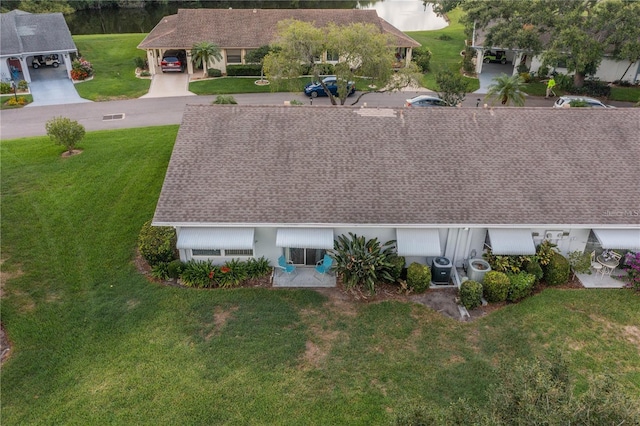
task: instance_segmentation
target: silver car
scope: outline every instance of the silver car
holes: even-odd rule
[[[426,95],[419,95],[412,98],[406,100],[405,107],[434,107],[449,106],[446,102],[439,98],[434,96]]]
[[[596,99],[587,97],[577,96],[560,96],[556,101],[553,106],[555,108],[563,108],[570,107],[571,102],[577,102],[586,103],[585,107],[596,108],[616,108],[613,106],[607,105]]]

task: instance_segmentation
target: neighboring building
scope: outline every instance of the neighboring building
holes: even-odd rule
[[[277,23],[283,20],[292,19],[313,23],[319,27],[324,27],[331,22],[341,26],[353,23],[366,23],[375,25],[382,32],[389,34],[393,37],[398,54],[408,63],[411,59],[412,49],[421,45],[378,16],[376,10],[336,9],[179,9],[177,14],[164,17],[137,47],[146,51],[151,74],[161,73],[159,65],[164,53],[168,51],[181,51],[187,57],[187,73],[194,74],[193,63],[190,52],[193,45],[205,41],[211,42],[221,47],[223,59],[219,62],[215,62],[208,67],[217,68],[226,74],[226,66],[232,64],[244,64],[248,51],[273,43],[276,34]],[[322,59],[330,63],[336,63],[338,58],[333,58],[325,53]]]
[[[526,50],[518,48],[505,48],[498,46],[486,46],[486,31],[474,29],[470,47],[476,51],[476,73],[481,74],[484,60],[492,52],[504,52],[509,67],[508,69],[512,75],[518,74],[517,68],[523,62],[531,72],[537,72],[542,65],[542,61],[540,56],[532,54]],[[602,81],[609,82],[620,80],[636,83],[640,81],[640,61],[631,64],[627,61],[619,61],[612,58],[611,56],[605,55],[594,76]],[[563,74],[569,73],[565,67],[560,66],[553,69],[556,71]],[[548,35],[542,38],[549,39]]]
[[[176,227],[181,260],[210,260],[219,265],[228,259],[266,256],[274,265],[281,254],[301,266],[315,265],[337,236],[351,232],[384,241],[397,240],[398,253],[407,257],[407,262],[430,264],[434,256],[446,256],[458,268],[490,246],[496,254],[535,254],[535,245],[548,238],[564,253],[600,246],[640,251],[640,110],[631,108],[599,111],[583,109],[510,108],[488,109],[454,108],[381,109],[340,107],[191,105],[186,107],[152,224]]]
[[[2,80],[11,79],[21,79],[31,82],[30,72],[38,71],[29,69],[35,56],[45,56],[56,55],[60,66],[66,69],[68,78],[71,79],[72,55],[78,52],[62,13],[33,14],[17,10],[6,13],[0,14],[0,69]]]

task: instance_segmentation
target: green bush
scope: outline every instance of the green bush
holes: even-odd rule
[[[401,277],[404,266],[405,268],[406,261],[405,257],[401,256],[393,256],[389,260],[392,266],[389,272],[391,276],[393,282],[397,282]]]
[[[411,61],[415,62],[424,74],[430,70],[430,62],[432,55],[431,51],[425,46],[415,49]]]
[[[257,259],[253,258],[248,259],[246,263],[246,267],[248,278],[259,278],[267,275],[271,273],[272,268],[268,259],[265,259],[264,256]]]
[[[20,90],[26,90],[28,89],[28,85],[27,81],[23,80],[20,80],[17,85],[17,88]]]
[[[176,259],[170,262],[169,262],[167,271],[168,275],[168,277],[174,279],[179,278],[184,268],[184,264],[178,259]]]
[[[473,63],[474,49],[473,49],[466,47],[464,53],[465,51],[465,53],[462,60],[462,66],[465,72],[470,73],[475,73],[475,64]]]
[[[133,60],[136,67],[142,70],[147,68],[147,66],[145,58],[144,58],[137,56]]]
[[[228,76],[260,76],[262,69],[262,65],[258,64],[240,64],[236,65],[227,65],[226,71]]]
[[[3,94],[7,94],[12,93],[12,88],[10,83],[6,82],[1,82],[0,85],[0,93]]]
[[[247,264],[237,259],[233,259],[226,262],[223,266],[219,268],[218,274],[214,278],[217,284],[222,288],[238,287],[242,282],[248,278]]]
[[[233,96],[231,95],[218,95],[214,101],[212,101],[212,104],[237,104],[237,102]]]
[[[407,272],[407,285],[413,292],[417,293],[421,293],[425,291],[430,287],[431,281],[431,272],[428,266],[414,262],[409,265]]]
[[[505,301],[507,297],[510,284],[509,278],[505,273],[497,271],[490,271],[485,274],[483,282],[483,293],[486,300],[493,303]]]
[[[570,267],[568,260],[564,256],[559,253],[555,253],[548,264],[543,269],[545,282],[550,286],[561,285],[567,283],[569,279]]]
[[[542,268],[538,262],[534,260],[530,260],[532,261],[527,262],[525,266],[525,271],[530,274],[534,275],[536,285],[543,278],[544,274]]]
[[[165,262],[160,262],[153,266],[151,272],[151,276],[156,279],[161,280],[167,280],[169,277],[169,263]]]
[[[148,220],[143,226],[138,237],[138,248],[142,256],[152,267],[159,263],[163,262],[167,263],[177,258],[176,241],[176,235],[174,227],[159,227],[151,225],[152,220]]]
[[[468,309],[473,309],[481,305],[482,301],[483,287],[479,282],[470,280],[462,282],[460,287],[459,294],[460,300],[463,306]]]
[[[335,74],[335,68],[333,64],[325,63],[315,64],[315,68],[320,76],[327,75],[331,75]],[[313,70],[311,66],[305,66],[302,70],[302,75],[313,75]]]
[[[510,274],[508,275],[510,283],[507,296],[507,300],[511,302],[515,302],[519,300],[527,297],[531,294],[534,285],[536,281],[536,277],[532,274],[525,272],[521,272],[517,274]]]
[[[213,68],[209,68],[208,70],[207,68],[207,73],[208,77],[221,77],[222,75],[222,74],[221,70]]]
[[[198,261],[192,260],[185,264],[181,277],[183,284],[189,287],[203,288],[208,287],[213,287],[215,282],[213,281],[217,274],[216,268],[210,262],[204,261]]]

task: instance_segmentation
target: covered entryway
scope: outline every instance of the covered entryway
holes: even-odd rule
[[[28,107],[48,105],[69,104],[75,103],[92,102],[80,97],[73,83],[67,76],[67,70],[63,67],[54,68],[48,67],[46,68],[40,68],[31,73],[32,80],[30,84],[30,90],[34,100]]]

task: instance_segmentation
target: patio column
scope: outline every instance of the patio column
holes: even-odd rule
[[[26,60],[26,58],[21,56],[19,59],[20,65],[24,80],[28,83],[31,83],[31,79],[30,74]]]
[[[518,66],[519,66],[523,56],[523,52],[515,52],[512,64],[513,64],[512,76],[513,75],[517,75],[518,73]]]
[[[72,68],[72,61],[68,52],[63,54],[65,69],[67,73],[67,77],[71,80],[72,80],[71,72]]]
[[[413,48],[410,47],[406,48],[405,63],[407,66],[410,64],[412,57],[412,49]]]
[[[192,55],[191,50],[186,49],[187,67],[187,72],[190,76],[191,75],[194,73]]]
[[[475,52],[477,52],[476,57],[476,74],[480,74],[482,70],[484,55],[484,51],[483,49],[479,49]]]
[[[156,74],[157,64],[154,51],[156,50],[152,49],[148,49],[146,52],[147,56],[147,60],[149,68],[149,71],[152,75]]]

